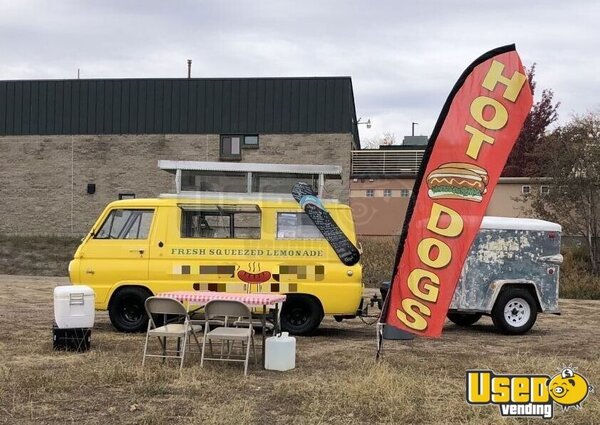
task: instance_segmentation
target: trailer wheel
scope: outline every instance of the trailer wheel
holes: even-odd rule
[[[507,288],[501,292],[497,299],[492,312],[492,319],[494,324],[497,329],[506,334],[517,335],[527,332],[535,323],[537,316],[537,304],[530,292],[522,288]]]
[[[470,326],[477,322],[483,315],[480,313],[469,313],[449,312],[447,315],[448,319],[454,323],[459,326]]]
[[[112,324],[118,331],[125,332],[140,332],[146,330],[148,319],[144,305],[146,299],[153,295],[146,289],[141,287],[129,286],[118,290],[112,297],[109,304],[109,316]]]
[[[282,330],[286,331],[294,335],[306,335],[315,331],[318,327],[323,318],[323,312],[320,304],[314,297],[299,295],[288,295],[287,299],[283,304],[281,314],[281,322]]]

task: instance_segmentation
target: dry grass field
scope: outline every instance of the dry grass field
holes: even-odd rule
[[[52,287],[67,283],[67,278],[8,276],[0,276],[0,423],[17,424],[121,423],[134,424],[415,424],[419,423],[506,424],[528,422],[524,420],[502,418],[495,406],[471,407],[465,403],[465,370],[475,368],[491,369],[499,373],[555,373],[562,365],[574,365],[593,384],[600,388],[600,301],[566,300],[561,301],[562,316],[541,316],[531,332],[519,338],[496,334],[488,318],[469,329],[462,329],[448,323],[441,339],[421,339],[405,342],[386,341],[384,360],[375,362],[374,328],[356,320],[338,323],[327,317],[316,336],[297,339],[297,369],[280,373],[253,368],[245,379],[239,365],[210,364],[204,368],[199,368],[199,356],[190,355],[181,378],[174,365],[161,366],[157,361],[141,370],[143,335],[128,335],[114,332],[105,312],[98,313],[90,351],[83,354],[51,351]],[[598,394],[591,394],[580,410],[556,411],[552,423],[565,424],[600,423],[600,402]]]

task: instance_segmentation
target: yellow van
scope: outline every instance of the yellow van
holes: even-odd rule
[[[176,194],[155,199],[133,199],[116,201],[108,205],[79,247],[69,265],[70,280],[74,284],[88,285],[95,290],[97,309],[108,310],[112,324],[120,331],[131,332],[145,330],[147,320],[143,307],[146,297],[165,291],[196,290],[234,292],[265,292],[284,293],[288,295],[281,312],[281,328],[295,334],[306,334],[316,330],[325,314],[345,317],[357,315],[362,295],[362,268],[360,264],[345,266],[309,218],[292,198],[275,197],[271,195],[228,197],[222,194],[184,199]],[[355,232],[350,208],[335,201],[324,201],[324,205],[349,239],[356,244]]]

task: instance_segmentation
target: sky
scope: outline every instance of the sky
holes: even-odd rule
[[[372,123],[371,129],[359,125],[362,140],[377,138],[386,133],[394,134],[398,143],[411,132],[411,123],[416,121],[415,135],[430,135],[446,97],[463,70],[476,58],[495,47],[515,43],[525,67],[536,63],[537,95],[543,89],[552,89],[559,106],[559,124],[567,122],[573,115],[600,111],[600,2],[596,0],[498,1],[453,0],[439,1],[330,1],[326,0],[278,1],[178,1],[150,0],[60,1],[0,0],[0,79],[55,79],[76,78],[78,68],[81,78],[115,78],[186,77],[188,57],[193,60],[192,77],[249,77],[352,76],[357,116]]]

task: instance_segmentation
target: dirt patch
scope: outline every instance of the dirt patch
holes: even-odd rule
[[[0,423],[103,423],[154,424],[170,423],[237,424],[275,423],[300,424],[494,423],[501,424],[520,422],[501,418],[496,407],[471,407],[465,403],[465,369],[484,368],[500,373],[554,373],[564,365],[574,365],[596,386],[600,385],[599,335],[600,301],[561,300],[562,316],[541,315],[531,333],[517,338],[495,333],[490,319],[485,318],[468,330],[448,323],[441,338],[386,343],[383,361],[375,362],[374,328],[356,320],[339,323],[327,317],[316,335],[297,339],[297,368],[284,374],[252,368],[247,379],[238,365],[213,365],[200,369],[198,356],[190,355],[181,377],[174,366],[161,366],[155,362],[145,369],[140,369],[144,335],[121,334],[114,331],[105,312],[98,312],[90,352],[79,354],[51,351],[52,287],[68,282],[65,278],[0,276],[0,326],[3,332],[0,342]],[[579,411],[556,412],[553,423],[600,423],[600,403],[597,394],[592,394]]]

